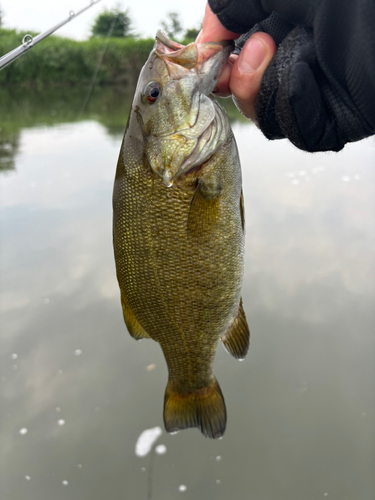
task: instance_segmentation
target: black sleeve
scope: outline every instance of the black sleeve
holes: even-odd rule
[[[210,7],[226,28],[239,33],[265,31],[273,37],[277,46],[277,51],[263,77],[257,103],[257,115],[260,128],[269,139],[288,138],[298,147],[307,151],[340,150],[348,142],[356,141],[375,133],[375,0],[209,0]],[[239,47],[247,40],[245,36],[240,38]]]

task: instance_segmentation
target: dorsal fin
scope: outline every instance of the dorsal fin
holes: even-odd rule
[[[221,339],[222,342],[226,350],[235,358],[241,360],[245,358],[249,349],[250,339],[250,333],[243,307],[242,299],[241,297],[237,314],[225,335]]]

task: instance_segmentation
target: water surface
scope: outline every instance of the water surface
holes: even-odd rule
[[[162,410],[167,371],[159,345],[151,341],[134,342],[123,324],[111,242],[111,199],[114,174],[132,93],[97,89],[83,111],[85,92],[69,89],[45,93],[18,91],[0,92],[1,210],[1,368],[2,386],[1,425],[2,465],[1,498],[5,500],[79,500],[214,499],[295,500],[332,499],[373,500],[375,493],[374,472],[375,374],[374,260],[375,222],[375,138],[348,145],[340,154],[304,154],[285,141],[268,142],[253,125],[239,120],[232,123],[242,162],[246,208],[246,270],[242,299],[252,334],[249,357],[239,364],[219,346],[214,369],[226,399],[229,426],[221,441],[206,440],[196,428],[170,436],[163,429]],[[141,432],[159,426],[163,431],[147,455],[139,458],[134,449]],[[166,453],[155,453],[156,445],[166,445]]]

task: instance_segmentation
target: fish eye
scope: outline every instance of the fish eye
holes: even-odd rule
[[[162,88],[161,86],[158,82],[154,81],[147,84],[144,90],[144,99],[145,99],[147,103],[152,104],[160,97],[162,92]]]

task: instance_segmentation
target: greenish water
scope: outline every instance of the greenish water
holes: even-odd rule
[[[228,415],[227,433],[221,441],[206,440],[196,428],[170,436],[163,429],[162,412],[167,369],[159,345],[151,341],[135,342],[128,334],[123,322],[113,258],[111,228],[111,196],[116,163],[133,91],[97,88],[83,111],[86,89],[70,89],[55,91],[0,90],[1,283],[0,288],[1,326],[1,500],[137,500],[208,499],[301,500],[330,499],[373,500],[375,495],[375,316],[374,312],[375,184],[375,138],[350,145],[338,154],[305,154],[284,141],[269,142],[248,122],[236,121],[234,108],[229,108],[242,162],[246,213],[246,271],[243,292],[244,305],[251,331],[250,356],[239,364],[219,346],[214,367],[226,400]],[[149,455],[138,457],[134,448],[142,431],[159,425],[163,430]],[[156,445],[166,445],[166,454],[155,454]]]

